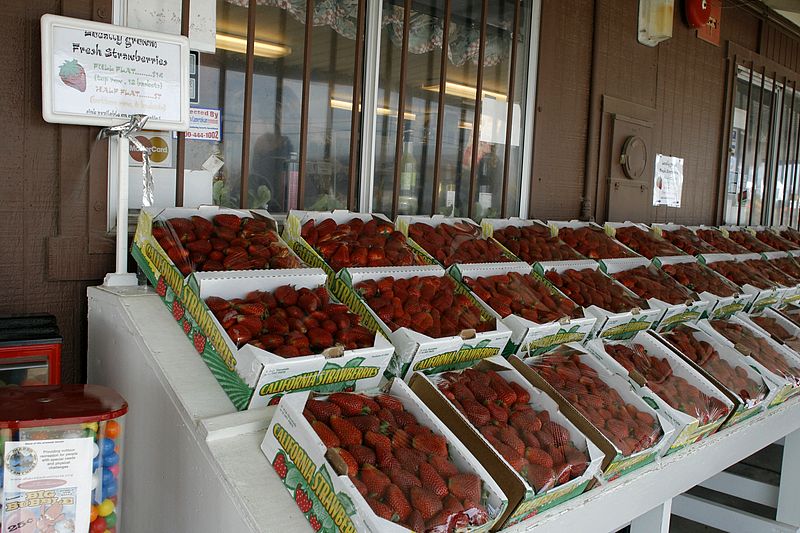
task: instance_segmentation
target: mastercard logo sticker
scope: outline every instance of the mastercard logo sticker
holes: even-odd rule
[[[150,149],[150,160],[154,163],[160,163],[165,161],[169,155],[169,146],[166,140],[162,137],[158,136],[148,137],[141,135],[135,137],[144,146]],[[143,162],[142,153],[132,148],[129,153],[132,159],[140,163]]]

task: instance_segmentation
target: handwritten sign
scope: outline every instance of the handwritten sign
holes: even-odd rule
[[[660,154],[656,154],[655,166],[653,194],[653,206],[681,207],[681,201],[683,178],[683,158],[673,157]]]
[[[184,37],[164,34],[46,14],[41,20],[42,32],[42,63],[43,115],[46,122],[106,126],[118,124],[134,114],[143,114],[149,116],[148,127],[164,131],[187,129],[189,121],[189,57],[188,40]]]

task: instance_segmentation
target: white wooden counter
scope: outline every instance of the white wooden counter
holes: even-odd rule
[[[99,288],[89,288],[88,382],[112,386],[126,398],[131,406],[126,422],[121,519],[123,533],[161,531],[201,533],[206,532],[303,532],[312,531],[259,448],[274,408],[237,412],[157,296],[139,287],[121,295]],[[655,533],[667,525],[672,498],[773,442],[795,431],[785,444],[800,446],[800,397],[789,403],[738,425],[612,483],[596,489],[508,530],[512,531],[604,533],[614,531],[633,521],[633,533]],[[800,499],[797,490],[784,490],[778,518],[795,526],[776,526],[775,531],[797,531],[800,524]],[[783,485],[798,487],[800,463],[784,467]]]

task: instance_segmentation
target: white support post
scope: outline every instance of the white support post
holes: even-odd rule
[[[800,428],[785,437],[781,470],[780,484],[776,517],[778,522],[785,523],[800,528],[800,508],[798,496],[800,492]]]
[[[672,504],[672,500],[670,499],[661,504],[635,519],[631,522],[630,529],[630,533],[669,533],[669,529]]]
[[[128,242],[128,163],[129,141],[127,137],[120,135],[111,140],[117,144],[117,210],[116,233],[116,271],[105,276],[104,285],[111,287],[136,286],[138,282],[135,274],[127,272]]]

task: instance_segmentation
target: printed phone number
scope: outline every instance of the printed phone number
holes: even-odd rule
[[[188,140],[219,140],[221,134],[217,131],[208,131],[206,132],[187,132],[185,138]]]

